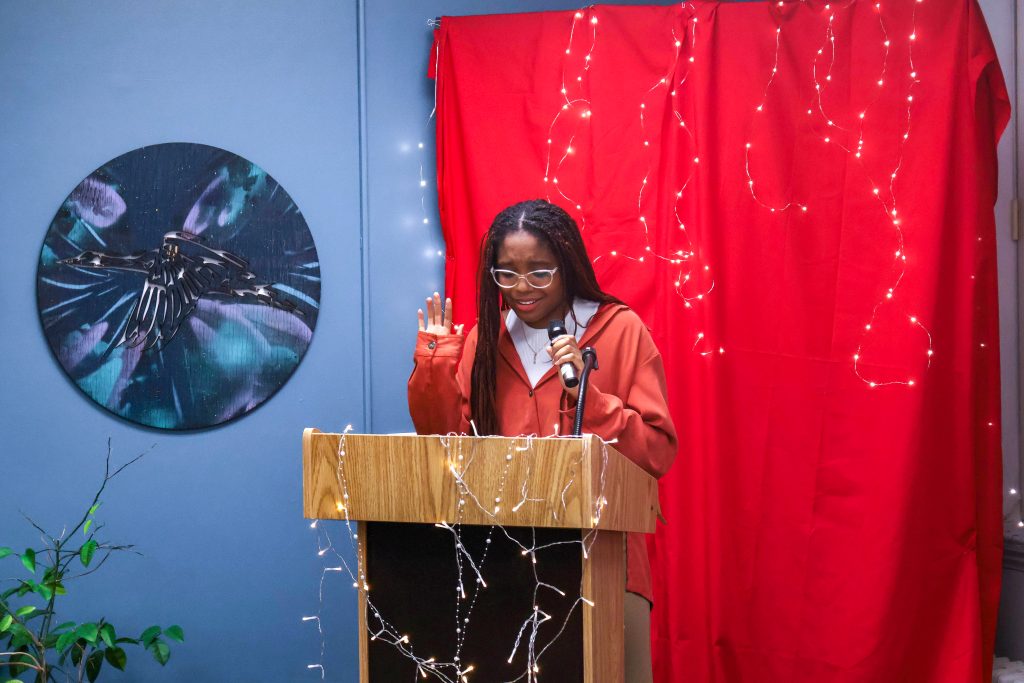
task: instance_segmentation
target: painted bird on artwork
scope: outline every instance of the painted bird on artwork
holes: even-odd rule
[[[184,232],[175,231],[166,233],[159,248],[127,255],[109,254],[88,250],[68,259],[62,259],[60,263],[80,268],[139,272],[146,276],[142,289],[115,346],[163,347],[171,341],[183,323],[194,310],[200,298],[207,296],[226,297],[265,305],[299,315],[303,315],[292,302],[280,299],[272,284],[256,284],[256,275],[249,270],[247,261],[238,255],[203,244],[197,236]]]

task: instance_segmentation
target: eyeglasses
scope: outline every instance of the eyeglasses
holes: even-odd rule
[[[491,267],[490,271],[495,282],[498,286],[504,289],[510,289],[516,286],[521,279],[525,279],[528,285],[534,288],[547,288],[552,284],[554,275],[559,268],[534,270],[524,274],[520,274],[514,271],[502,269],[498,269]]]

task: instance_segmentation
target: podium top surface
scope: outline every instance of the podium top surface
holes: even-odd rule
[[[658,505],[656,480],[613,448],[592,434],[579,438],[495,437],[339,434],[323,432],[310,428],[303,433],[303,505],[306,518],[376,521],[597,529],[653,533]]]

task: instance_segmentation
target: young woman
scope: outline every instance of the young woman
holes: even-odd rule
[[[582,371],[581,347],[594,346],[601,368],[590,376],[582,431],[616,441],[615,448],[657,478],[666,472],[675,455],[677,440],[666,402],[665,378],[661,358],[645,325],[629,308],[600,289],[577,226],[567,212],[545,200],[532,200],[510,206],[496,216],[482,243],[478,292],[478,324],[466,335],[452,325],[450,298],[443,307],[438,292],[426,300],[426,312],[418,311],[419,331],[408,392],[410,411],[418,434],[473,433],[508,436],[570,434],[578,389],[564,387],[558,367],[569,362]],[[626,681],[651,681],[649,613],[651,596],[650,570],[643,534],[627,535],[626,634]],[[547,325],[553,319],[564,319],[568,333],[549,343]]]

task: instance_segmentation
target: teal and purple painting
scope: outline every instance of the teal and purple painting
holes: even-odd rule
[[[85,178],[63,202],[49,228],[40,255],[37,286],[38,305],[45,337],[68,377],[92,400],[123,419],[157,428],[179,430],[208,427],[242,416],[270,398],[293,374],[310,343],[319,310],[320,272],[317,252],[305,219],[287,192],[259,166],[226,150],[193,143],[166,143],[139,148],[111,160]]]

